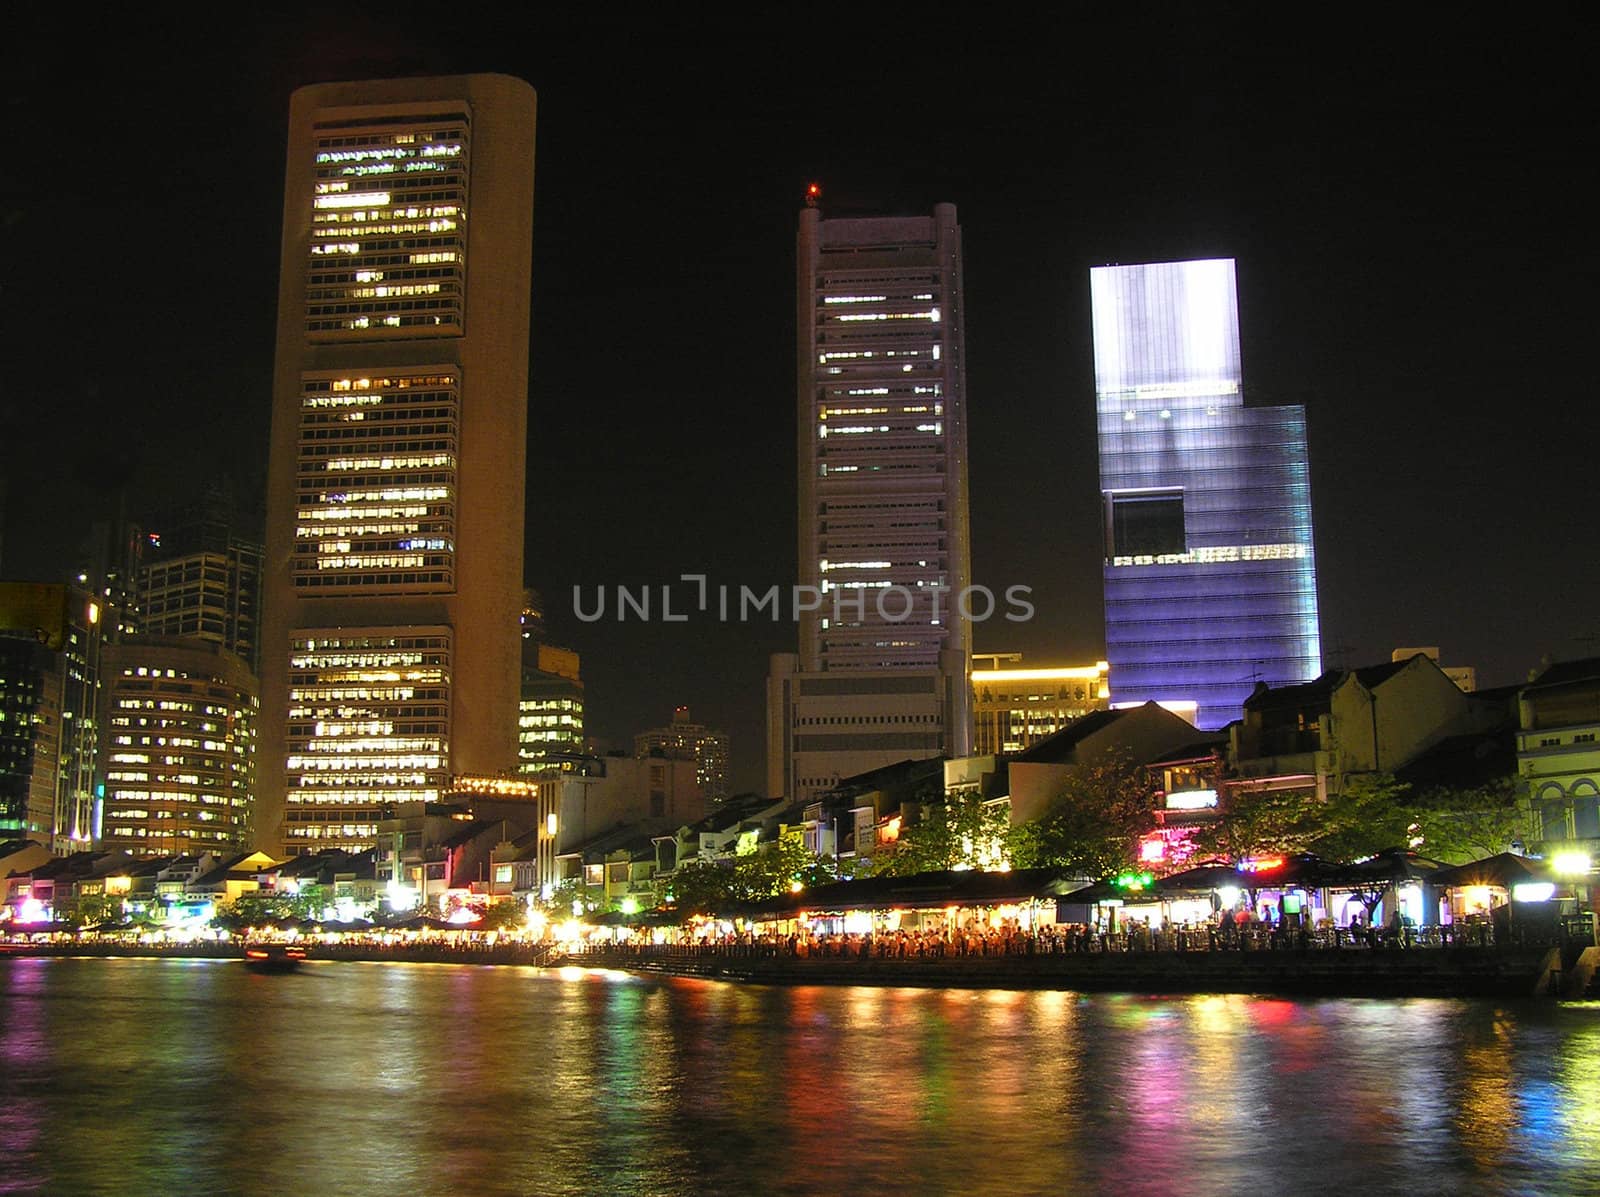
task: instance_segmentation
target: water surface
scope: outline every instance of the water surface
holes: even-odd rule
[[[638,1194],[958,1193],[1177,1194],[1600,1193],[1600,1004],[1418,1000],[1286,1000],[1237,996],[1145,997],[1039,992],[741,986],[712,982],[476,966],[319,963],[290,976],[257,976],[233,961],[17,959],[0,961],[0,1193]]]

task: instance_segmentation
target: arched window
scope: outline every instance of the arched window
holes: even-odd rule
[[[1570,791],[1572,800],[1574,832],[1577,839],[1600,839],[1600,790],[1591,779],[1582,779],[1573,784]]]
[[[1552,782],[1545,785],[1538,794],[1536,804],[1540,819],[1541,837],[1546,840],[1563,840],[1569,836],[1567,819],[1568,805],[1565,793],[1559,785]]]

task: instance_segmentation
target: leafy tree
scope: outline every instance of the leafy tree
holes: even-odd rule
[[[696,914],[709,914],[735,901],[734,867],[705,859],[695,859],[680,865],[667,880],[666,892],[672,893],[674,907],[685,916]]]
[[[1036,820],[1013,829],[1008,840],[1012,862],[1019,867],[1055,866],[1086,877],[1103,877],[1117,873],[1135,862],[1137,840],[1152,824],[1152,782],[1146,770],[1126,752],[1113,752],[1072,770],[1045,812]]]
[[[917,818],[901,823],[894,851],[875,860],[875,872],[881,875],[901,876],[960,867],[998,866],[1006,860],[1005,847],[1009,828],[1008,817],[1003,807],[986,804],[976,786],[945,793],[936,791],[916,804]]]
[[[815,877],[820,859],[806,847],[801,832],[791,830],[762,849],[738,858],[733,869],[733,889],[741,900],[758,900],[789,891],[795,881],[805,882],[807,874]]]
[[[575,906],[580,910],[592,908],[593,904],[590,898],[589,889],[581,877],[566,878],[555,886],[549,899],[540,899],[539,906],[544,912],[558,919],[565,919],[573,917]]]
[[[1329,795],[1326,802],[1315,808],[1315,832],[1308,845],[1308,850],[1329,860],[1352,861],[1390,848],[1407,847],[1418,835],[1417,815],[1410,799],[1411,787],[1386,773],[1371,773],[1352,776],[1338,793]]]
[[[1438,787],[1422,793],[1414,804],[1413,812],[1422,842],[1420,850],[1427,856],[1455,863],[1478,859],[1507,850],[1513,840],[1528,837],[1527,815],[1516,778],[1506,777],[1479,787],[1463,788]]]
[[[77,899],[74,910],[68,921],[75,927],[79,928],[98,925],[111,920],[121,911],[121,900],[104,894],[82,896]]]
[[[1320,804],[1313,792],[1305,790],[1265,789],[1232,789],[1223,801],[1214,820],[1195,829],[1191,842],[1198,856],[1221,856],[1231,861],[1257,855],[1288,854],[1306,851],[1318,830],[1317,814]]]
[[[510,930],[521,929],[526,925],[527,911],[523,904],[514,900],[504,900],[489,906],[485,911],[479,928],[485,930]]]

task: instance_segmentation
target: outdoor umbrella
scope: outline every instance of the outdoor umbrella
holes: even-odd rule
[[[1476,861],[1440,870],[1432,875],[1431,883],[1439,887],[1494,886],[1510,891],[1515,885],[1527,882],[1552,880],[1540,861],[1535,861],[1507,852]]]

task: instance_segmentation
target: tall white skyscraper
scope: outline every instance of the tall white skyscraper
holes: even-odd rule
[[[970,630],[957,605],[970,580],[961,235],[954,206],[940,203],[929,216],[825,219],[816,207],[802,211],[797,241],[797,401],[799,500],[798,543],[799,582],[819,599],[815,610],[800,614],[799,654],[775,656],[769,684],[768,782],[771,792],[801,798],[828,788],[840,778],[903,759],[967,753],[971,741]]]

